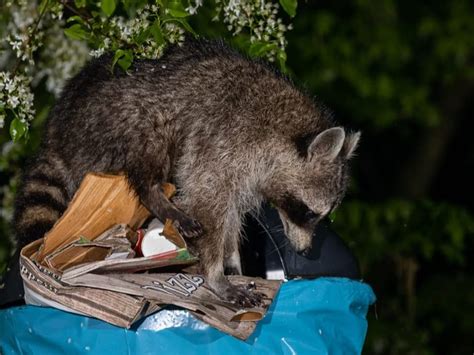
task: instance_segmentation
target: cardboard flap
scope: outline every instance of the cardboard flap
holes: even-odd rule
[[[90,241],[83,237],[78,238],[54,251],[50,254],[45,256],[43,263],[54,271],[61,272],[75,266],[86,263],[104,260],[110,257],[123,259],[132,258],[135,254],[131,247],[129,240],[134,233],[128,226],[122,224],[115,226],[98,237],[94,240]]]
[[[59,248],[76,240],[79,235],[91,240],[97,238],[100,234],[117,224],[127,224],[133,229],[138,228],[151,213],[141,204],[134,191],[130,188],[126,177],[121,175],[87,174],[64,214],[44,237],[44,242],[37,256],[38,262],[43,262],[45,257]]]
[[[63,272],[63,279],[67,280],[88,273],[101,273],[124,272],[131,273],[146,270],[156,269],[169,266],[181,265],[184,266],[192,264],[198,261],[198,259],[189,254],[186,249],[178,249],[180,250],[165,253],[152,257],[144,257],[128,259],[111,259],[87,263],[75,266]]]

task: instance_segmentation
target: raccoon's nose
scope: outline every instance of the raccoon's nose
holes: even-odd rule
[[[308,247],[300,251],[298,251],[298,254],[303,256],[305,257],[309,255],[311,251],[311,247]]]

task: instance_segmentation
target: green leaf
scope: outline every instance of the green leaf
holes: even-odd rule
[[[191,33],[196,37],[198,36],[196,32],[194,30],[189,24],[187,20],[183,18],[176,18],[168,17],[163,20],[163,23],[170,22],[176,22],[180,24],[185,30]]]
[[[89,239],[84,236],[81,235],[78,241],[76,242],[79,244],[86,244],[92,242]]]
[[[27,124],[21,121],[17,118],[14,118],[10,124],[10,129],[9,129],[12,140],[16,142],[17,141],[24,135],[27,129]]]
[[[82,17],[76,15],[74,16],[69,17],[66,21],[68,23],[72,22],[76,22],[76,23],[81,25],[85,25],[86,23]]]
[[[188,12],[171,9],[168,9],[170,14],[174,17],[179,18],[184,18],[189,16]]]
[[[156,43],[159,45],[163,44],[165,42],[164,39],[159,21],[160,20],[156,20],[150,28],[151,33]]]
[[[126,51],[123,57],[118,60],[118,63],[121,68],[125,71],[127,71],[131,65],[133,61],[133,56],[131,52],[127,51]]]
[[[287,66],[286,68],[287,55],[285,51],[281,49],[279,49],[277,55],[278,62],[280,67],[281,71],[286,74],[288,71]]]
[[[133,61],[133,55],[130,51],[120,49],[116,51],[113,59],[112,64],[111,70],[113,71],[114,68],[117,63],[124,71],[127,71]]]
[[[296,15],[297,4],[297,0],[279,0],[280,3],[283,8],[287,14],[293,17]]]
[[[242,51],[248,53],[250,47],[252,43],[250,41],[250,37],[247,35],[242,34],[238,34],[238,35],[232,37],[231,39],[231,43]]]
[[[114,0],[102,0],[101,3],[101,8],[104,13],[108,16],[110,17],[114,12],[116,7],[116,1]]]
[[[134,40],[136,44],[141,45],[150,37],[151,29],[151,25],[150,27],[145,29],[139,33],[139,35],[134,37]]]
[[[270,51],[278,48],[276,44],[272,43],[260,42],[255,42],[250,45],[249,51],[249,55],[252,57],[261,57],[263,56]]]
[[[77,40],[84,40],[89,38],[90,34],[79,24],[75,24],[70,27],[64,30],[64,32],[69,38]]]
[[[26,129],[24,136],[23,136],[26,141],[28,141],[30,137],[30,130],[28,129]]]
[[[40,14],[45,12],[49,2],[49,0],[42,0],[39,6],[39,10],[38,8]]]
[[[116,50],[112,63],[111,70],[113,72],[115,66],[118,60],[125,55],[125,51],[121,49],[117,49],[119,50]]]
[[[77,8],[81,8],[86,6],[86,0],[74,0],[75,5]]]
[[[169,1],[167,10],[173,17],[180,18],[184,18],[189,16],[189,14],[185,9],[181,1],[179,0],[172,0],[170,1]]]

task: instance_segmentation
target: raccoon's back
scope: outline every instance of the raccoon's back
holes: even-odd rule
[[[41,237],[49,230],[64,211],[83,177],[88,171],[115,172],[127,168],[127,164],[144,160],[140,149],[151,148],[160,143],[158,148],[175,153],[166,158],[171,162],[179,158],[181,147],[189,147],[188,151],[197,151],[196,147],[215,146],[224,141],[226,146],[245,146],[241,144],[267,135],[271,131],[287,136],[315,127],[314,122],[302,122],[314,117],[312,103],[284,78],[261,63],[252,61],[219,42],[211,41],[188,41],[182,46],[171,47],[160,60],[136,60],[128,73],[122,73],[118,67],[113,73],[110,68],[112,56],[106,56],[93,60],[75,77],[68,84],[49,116],[39,155],[26,170],[16,200],[14,222],[17,238],[21,245]],[[293,113],[287,114],[290,106]]]

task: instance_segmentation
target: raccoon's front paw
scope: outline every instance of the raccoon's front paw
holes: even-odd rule
[[[226,289],[225,295],[228,301],[237,305],[244,308],[249,308],[258,307],[263,305],[263,294],[256,292],[250,285],[246,287],[240,286],[231,286]]]
[[[173,221],[173,225],[184,238],[194,238],[199,236],[203,234],[203,227],[198,221],[191,218],[183,214]]]

